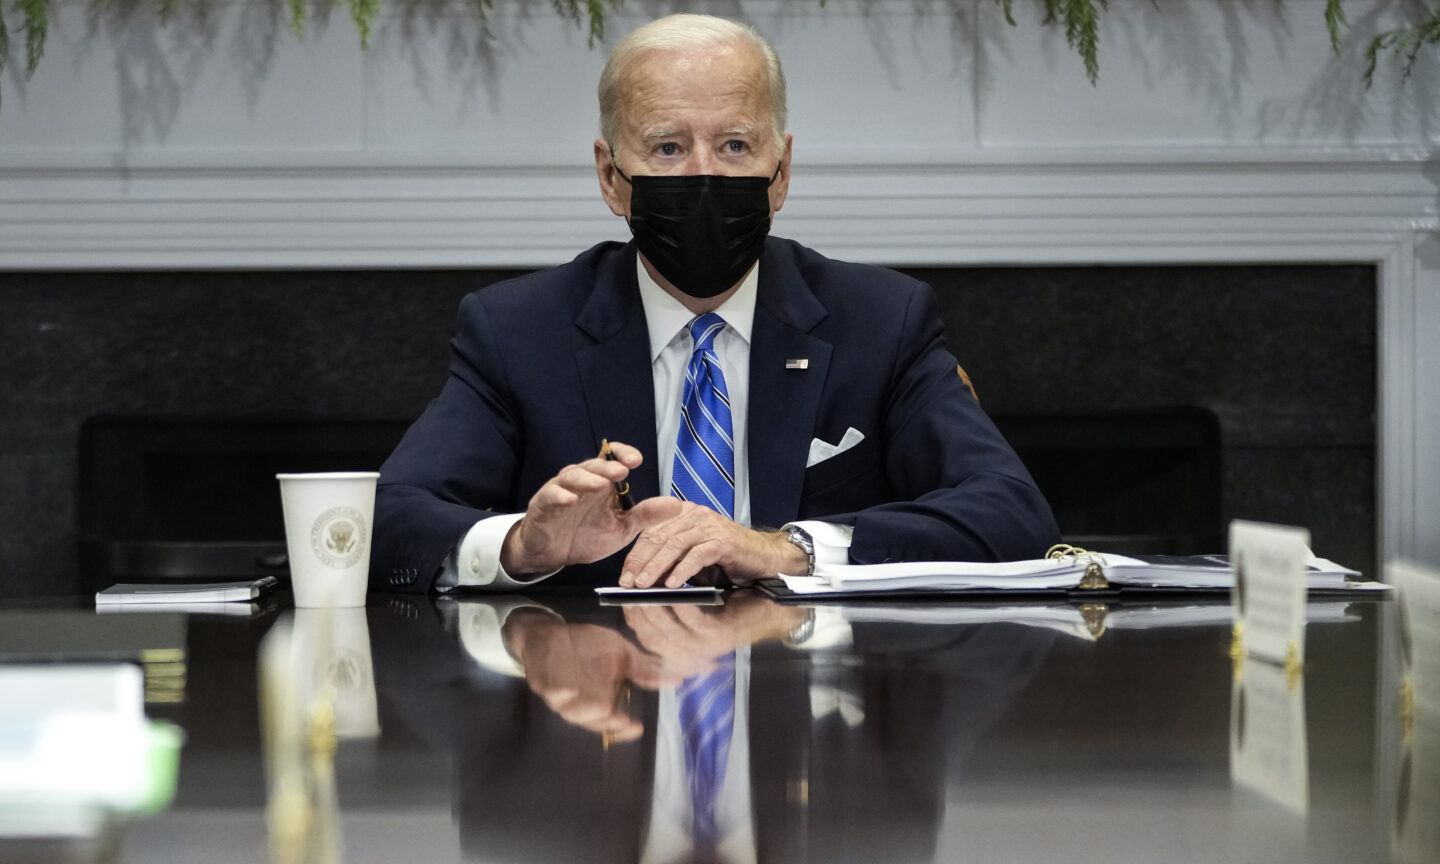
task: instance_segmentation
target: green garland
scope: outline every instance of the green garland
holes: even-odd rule
[[[1100,14],[1108,9],[1108,0],[1037,0],[1044,8],[1043,25],[1063,28],[1068,45],[1080,55],[1088,81],[1096,85],[1099,74],[1098,46]],[[1381,54],[1388,53],[1401,64],[1403,74],[1408,77],[1424,46],[1440,46],[1440,7],[1428,10],[1417,23],[1378,34],[1368,44],[1364,53],[1367,65],[1363,78],[1369,87]],[[12,9],[20,15],[25,41],[27,75],[35,72],[45,48],[50,0],[13,0]],[[555,11],[578,27],[588,25],[588,45],[603,41],[607,15],[621,5],[622,0],[549,0]],[[346,0],[362,46],[368,48],[382,0]],[[1344,29],[1348,26],[1341,0],[1326,0],[1325,19],[1333,51],[1340,54]],[[284,0],[290,26],[297,36],[304,36],[312,0]],[[494,0],[463,0],[483,29],[493,11]],[[5,68],[9,52],[9,34],[4,17],[4,0],[0,0],[0,72]],[[152,0],[163,23],[168,21],[183,0]],[[1008,25],[1017,26],[1013,13],[1013,0],[996,0]]]

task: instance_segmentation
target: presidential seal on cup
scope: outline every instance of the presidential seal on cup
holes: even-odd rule
[[[377,472],[332,472],[328,473],[278,474],[284,514],[288,555],[296,607],[355,607],[364,605],[368,578]]]

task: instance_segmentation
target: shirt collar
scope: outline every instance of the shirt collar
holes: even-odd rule
[[[638,252],[636,258],[637,280],[648,329],[652,365],[664,349],[683,331],[696,315],[658,285],[645,268]],[[715,310],[748,346],[750,342],[758,288],[758,274],[759,266],[758,262],[749,271],[734,294]]]

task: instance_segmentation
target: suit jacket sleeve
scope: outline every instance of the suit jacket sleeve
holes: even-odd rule
[[[471,294],[461,303],[449,377],[441,392],[409,430],[382,468],[376,496],[376,521],[370,580],[372,590],[428,592],[445,558],[475,523],[512,507],[518,444],[517,417],[507,383],[504,356],[480,294]]]
[[[933,290],[923,283],[914,283],[894,354],[882,420],[881,450],[876,454],[888,488],[888,502],[822,518],[855,527],[849,558],[856,563],[934,560],[1015,560],[1041,557],[1059,534],[1050,508],[1016,454],[983,411],[958,374],[956,359],[946,348]]]

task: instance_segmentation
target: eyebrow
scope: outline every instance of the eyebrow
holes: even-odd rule
[[[681,133],[679,127],[669,126],[657,126],[642,131],[641,140],[647,143],[670,138],[678,137]],[[719,131],[720,136],[760,137],[756,127],[751,125],[736,125]]]
[[[657,126],[643,131],[641,137],[642,141],[648,142],[662,139],[675,137],[679,134],[679,130],[675,127],[669,126]]]

